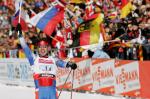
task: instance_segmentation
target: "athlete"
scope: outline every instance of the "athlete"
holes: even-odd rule
[[[36,99],[57,99],[56,94],[56,74],[57,66],[62,67],[69,67],[74,70],[78,67],[77,66],[75,63],[71,62],[70,61],[66,62],[58,58],[54,57],[48,55],[48,47],[49,45],[47,41],[43,40],[39,41],[38,44],[38,56],[34,57],[32,56],[34,56],[26,43],[22,35],[21,28],[21,26],[22,25],[18,24],[16,30],[18,31],[20,43],[24,51],[33,71],[33,76],[35,84],[35,87]]]

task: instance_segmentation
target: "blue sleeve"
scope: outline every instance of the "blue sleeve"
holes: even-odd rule
[[[56,62],[56,65],[63,68],[66,67],[67,62],[66,62],[62,60],[58,59]]]
[[[23,37],[19,37],[20,43],[22,47],[27,58],[28,59],[31,66],[34,64],[34,60],[32,52],[26,43]]]

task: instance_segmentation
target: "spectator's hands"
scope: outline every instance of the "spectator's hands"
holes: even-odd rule
[[[68,69],[69,67],[74,70],[77,69],[77,64],[73,62],[71,62],[69,61],[66,66]]]

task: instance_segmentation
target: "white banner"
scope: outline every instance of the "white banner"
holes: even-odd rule
[[[34,86],[33,81],[31,68],[27,60],[28,59],[21,59],[13,58],[9,58],[7,59],[0,59],[0,82],[10,84],[20,85],[27,86]]]
[[[68,83],[71,83],[71,79],[72,79],[72,77],[71,74],[70,74],[69,78],[67,79],[68,76],[70,71],[70,69],[67,68],[58,68],[57,75],[56,75],[56,86],[59,87],[61,86],[61,87],[71,87],[69,85],[67,86]],[[65,84],[65,81],[66,81],[66,84]],[[66,79],[67,79],[67,82]],[[64,84],[65,84],[65,85]],[[66,86],[65,86],[66,85]]]
[[[0,80],[7,80],[8,79],[8,75],[11,76],[8,72],[6,61],[7,63],[7,61],[3,59],[4,60],[0,59]],[[11,66],[10,65],[10,67],[11,67]],[[13,69],[9,68],[12,69],[10,71]]]
[[[139,66],[138,62],[133,62],[117,67],[116,68],[114,72],[115,76],[115,93],[118,94],[119,94],[132,91],[139,89],[140,89],[139,70]]]
[[[85,90],[91,90],[109,93],[118,94],[123,94],[127,92],[131,92],[135,90],[137,90],[141,88],[140,84],[139,71],[139,65],[138,61],[127,63],[124,65],[114,67],[115,63],[115,60],[99,59],[95,60],[97,59],[90,60],[92,59],[85,59],[79,58],[77,59],[72,59],[77,63],[78,67],[75,71],[73,87],[74,89]],[[24,86],[34,86],[34,83],[32,75],[31,67],[28,62],[27,59],[19,59],[10,58],[6,59],[0,59],[0,81],[1,83],[10,84],[14,84]],[[70,71],[70,69],[66,68],[58,68],[58,71],[56,76],[57,84],[56,82],[57,87],[63,87],[64,84]],[[64,87],[68,89],[71,88],[72,82],[72,77],[73,77],[72,73],[71,73]],[[94,61],[98,61],[96,62],[94,64]]]
[[[114,74],[113,72],[115,68],[114,69],[114,64],[115,60],[107,60],[103,62],[97,62],[97,63],[92,65],[91,71],[93,80],[93,87],[92,89],[96,91],[97,90],[104,88],[111,87],[115,85],[114,83],[115,77],[114,79]],[[97,60],[92,60],[95,61]]]
[[[74,83],[73,86],[74,84],[73,88],[79,88],[85,86],[89,84],[92,84],[91,69],[90,71],[91,63],[91,59],[86,59],[84,60],[83,60],[79,62],[77,62],[78,67],[75,71],[74,78]]]

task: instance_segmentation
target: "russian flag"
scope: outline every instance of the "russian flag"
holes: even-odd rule
[[[22,16],[21,15],[20,22],[21,26],[23,31],[27,31],[28,29],[28,27],[26,21],[24,20],[27,20],[23,18],[27,18]],[[15,28],[19,22],[19,15],[20,11],[18,11],[12,18],[12,24]],[[22,13],[22,15],[23,15],[23,14]],[[25,14],[24,13],[24,15],[25,15]]]
[[[19,22],[19,13],[20,15],[20,23],[23,31],[27,31],[28,29],[28,27],[26,21],[28,19],[28,15],[24,10],[20,11],[19,7],[23,5],[22,4],[20,0],[16,0],[15,3],[15,9],[16,11],[14,16],[12,16],[12,24],[15,28]]]
[[[38,28],[45,33],[50,36],[53,32],[59,22],[61,22],[64,18],[64,9],[60,9],[55,6],[56,7],[51,7],[39,13],[33,17],[31,18],[30,23],[34,26]]]

